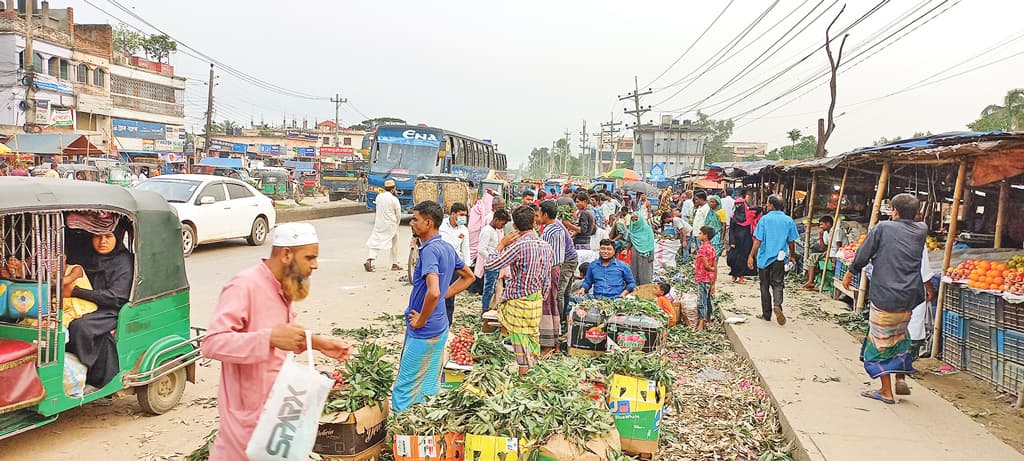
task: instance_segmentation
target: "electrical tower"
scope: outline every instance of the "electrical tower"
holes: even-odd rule
[[[632,127],[634,135],[634,150],[638,155],[640,159],[640,166],[638,174],[643,178],[646,174],[646,170],[640,137],[640,128],[642,124],[641,119],[642,115],[650,111],[651,105],[644,107],[640,105],[640,97],[652,94],[652,90],[650,88],[641,94],[638,88],[638,81],[635,75],[634,82],[635,84],[634,91],[625,96],[619,97],[620,101],[632,99],[634,106],[634,110],[623,109],[625,113],[636,116],[636,124]]]
[[[580,137],[580,145],[579,145],[581,153],[580,155],[581,163],[581,174],[586,174],[587,170],[587,155],[589,154],[588,135],[586,128],[586,120],[583,120],[582,129],[579,133]]]
[[[602,130],[601,134],[603,139],[606,135],[608,139],[607,143],[610,145],[611,159],[610,158],[611,165],[610,170],[617,168],[617,142],[615,138],[620,131],[619,126],[621,126],[623,122],[614,122],[614,113],[612,113],[611,120],[607,123],[601,123]],[[600,175],[599,171],[595,176]],[[601,164],[600,160],[596,163]]]

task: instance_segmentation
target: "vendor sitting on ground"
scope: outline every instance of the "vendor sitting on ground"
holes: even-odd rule
[[[837,249],[845,245],[844,241],[846,236],[845,232],[840,231],[835,240],[832,251],[825,252],[831,238],[834,221],[831,216],[825,215],[819,221],[820,230],[812,240],[808,260],[807,272],[808,276],[806,283],[802,288],[810,290],[815,288],[815,278],[819,262],[825,259],[825,270],[827,271],[830,258],[833,257]]]
[[[578,296],[585,296],[589,290],[593,298],[622,298],[632,293],[636,287],[636,283],[630,268],[627,264],[615,258],[615,249],[614,242],[608,238],[600,241],[599,254],[599,259],[589,265],[581,288],[574,294]]]
[[[128,302],[134,277],[134,259],[119,238],[112,232],[93,234],[91,241],[95,253],[92,260],[84,263],[85,272],[92,284],[92,290],[75,285],[77,278],[73,275],[63,278],[63,288],[65,295],[95,303],[98,309],[71,322],[69,326],[69,340],[66,351],[75,354],[87,368],[86,384],[95,388],[101,388],[110,382],[120,370],[115,340],[111,333],[117,326],[117,316],[122,306]]]

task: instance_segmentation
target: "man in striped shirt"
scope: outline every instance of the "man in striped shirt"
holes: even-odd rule
[[[541,238],[552,247],[554,254],[553,265],[560,265],[560,272],[557,284],[557,303],[559,311],[564,315],[569,294],[570,282],[574,277],[578,262],[578,256],[569,231],[557,218],[557,202],[547,201],[540,205],[540,223],[545,227]]]
[[[513,346],[520,375],[525,374],[528,369],[537,362],[540,352],[540,325],[542,313],[543,292],[550,282],[550,273],[554,258],[553,249],[533,231],[535,210],[527,206],[519,206],[512,215],[515,231],[504,237],[494,252],[488,258],[485,266],[485,270],[499,270],[505,267],[510,267],[511,276],[505,286],[498,309],[499,320],[504,328],[508,330]]]

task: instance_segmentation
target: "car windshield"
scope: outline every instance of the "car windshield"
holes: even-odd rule
[[[405,170],[406,173],[415,175],[433,173],[437,162],[438,147],[428,146],[418,146],[401,144],[377,143],[378,149],[372,169],[375,172],[389,172],[393,170]]]
[[[136,186],[136,189],[155,192],[164,197],[168,202],[175,203],[183,203],[189,201],[194,192],[202,184],[198,181],[169,179],[149,179]]]

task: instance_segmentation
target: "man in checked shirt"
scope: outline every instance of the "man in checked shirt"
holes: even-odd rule
[[[511,276],[506,283],[498,308],[499,320],[508,333],[513,346],[520,376],[524,375],[531,366],[537,363],[540,352],[540,328],[544,290],[549,288],[554,254],[550,245],[539,237],[534,230],[535,211],[532,207],[520,206],[511,214],[516,231],[505,236],[488,258],[485,266],[485,270],[499,270],[505,267],[510,267]]]

